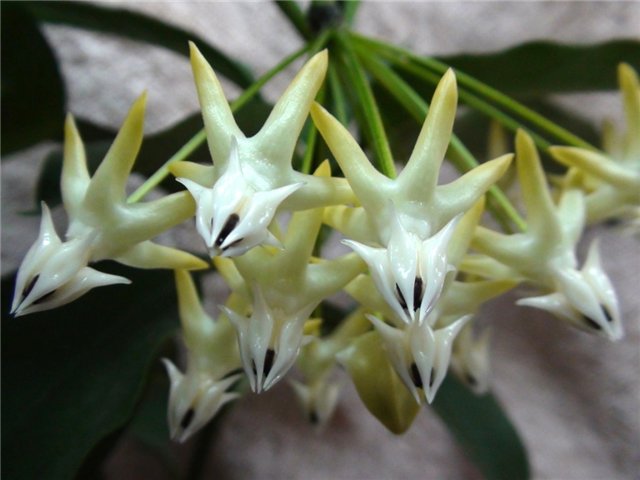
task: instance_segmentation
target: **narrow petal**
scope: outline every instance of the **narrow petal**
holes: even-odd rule
[[[133,104],[127,116],[114,141],[90,182],[85,200],[85,207],[102,221],[108,221],[113,218],[115,206],[124,200],[126,183],[142,143],[144,124],[144,115],[146,100],[146,93],[143,93]]]
[[[372,214],[378,214],[386,208],[386,201],[383,197],[385,192],[391,188],[392,184],[391,180],[377,171],[370,162],[358,144],[345,127],[320,105],[316,103],[311,108],[311,115],[316,126],[322,135],[361,204]]]
[[[87,167],[85,149],[72,116],[68,113],[65,123],[65,130],[64,153],[61,181],[61,190],[63,203],[66,211],[71,219],[78,219],[82,208],[82,204],[90,182],[90,176]]]
[[[298,73],[282,96],[277,102],[267,120],[255,138],[261,143],[263,155],[276,165],[289,166],[291,161],[298,138],[309,113],[310,107],[324,79],[328,63],[328,53],[326,49],[313,56]]]
[[[562,164],[578,168],[597,177],[614,186],[625,189],[640,189],[640,173],[634,173],[627,168],[614,162],[604,154],[575,147],[551,147],[549,150],[553,157]]]
[[[216,168],[210,165],[204,165],[192,162],[183,161],[172,164],[168,168],[170,172],[176,179],[183,178],[190,180],[204,187],[212,187],[216,178]]]
[[[437,205],[436,210],[438,213],[439,225],[456,215],[468,211],[479,198],[505,174],[513,158],[514,155],[508,154],[480,165],[474,168],[461,177],[448,184],[440,186],[436,189],[435,200]]]
[[[449,69],[439,82],[435,92],[425,121],[411,156],[398,179],[399,190],[414,200],[427,201],[437,184],[440,168],[449,144],[456,112],[457,102],[457,92],[456,79],[453,70]]]
[[[243,134],[238,127],[236,123],[220,83],[211,67],[204,57],[194,44],[190,42],[190,58],[202,113],[210,152],[215,166],[221,168],[226,165],[230,148],[230,139],[232,135],[238,138],[244,138]]]
[[[120,255],[113,259],[119,262],[136,268],[151,269],[159,269],[201,270],[209,267],[208,263],[193,255],[177,249],[157,244],[150,241],[145,241],[135,245]]]
[[[71,279],[55,290],[44,299],[36,302],[32,301],[28,298],[21,304],[15,315],[19,316],[55,308],[71,302],[82,296],[90,290],[97,287],[118,284],[129,284],[132,282],[124,277],[103,273],[88,267],[83,267]]]
[[[618,78],[623,98],[623,103],[627,130],[625,135],[626,145],[626,157],[630,159],[636,158],[636,166],[640,161],[640,84],[637,73],[629,64],[621,63],[618,68]]]

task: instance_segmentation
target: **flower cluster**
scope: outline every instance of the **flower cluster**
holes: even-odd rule
[[[39,238],[26,255],[18,274],[12,312],[21,315],[63,305],[96,286],[128,282],[125,278],[104,274],[87,265],[106,258],[141,268],[174,268],[186,357],[184,374],[169,359],[164,360],[171,384],[168,418],[172,438],[183,442],[207,423],[223,406],[237,397],[247,384],[257,394],[274,387],[295,365],[304,379],[291,383],[310,422],[323,425],[337,404],[339,385],[332,377],[337,364],[348,371],[366,407],[394,433],[406,431],[423,403],[432,403],[450,368],[479,395],[490,388],[488,329],[480,332],[473,319],[484,303],[526,281],[541,295],[518,300],[517,304],[544,309],[578,327],[617,340],[623,333],[620,311],[613,288],[602,267],[596,240],[580,269],[575,249],[586,223],[621,213],[615,206],[638,208],[640,187],[640,97],[637,77],[628,66],[621,67],[620,76],[627,103],[629,128],[618,164],[593,152],[558,146],[550,151],[560,161],[572,166],[558,192],[550,192],[533,141],[524,131],[517,134],[515,162],[527,218],[527,231],[506,235],[480,225],[485,207],[484,194],[505,174],[514,157],[511,153],[483,163],[450,183],[438,185],[440,169],[450,143],[457,105],[457,83],[451,69],[440,80],[412,154],[396,179],[378,172],[347,128],[315,100],[328,67],[328,51],[317,53],[305,64],[276,104],[260,132],[248,138],[239,128],[214,71],[192,43],[191,61],[213,165],[178,162],[169,170],[187,190],[149,203],[127,203],[124,187],[143,138],[144,94],[133,106],[109,152],[92,178],[88,172],[82,143],[71,116],[67,119],[62,187],[64,206],[70,220],[65,242],[58,237],[45,204]],[[206,268],[207,263],[190,254],[150,242],[153,237],[195,215],[195,226],[217,270],[232,290],[215,321],[204,312],[188,270]],[[313,175],[298,172],[291,165],[298,138],[310,115],[345,177],[332,177],[328,161],[319,163]],[[321,335],[321,302],[343,289],[359,304],[330,334]],[[330,260],[319,257],[317,242],[323,224],[343,234],[351,253]]]

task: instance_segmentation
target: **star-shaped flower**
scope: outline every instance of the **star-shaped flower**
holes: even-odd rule
[[[330,261],[311,258],[322,220],[323,208],[317,208],[294,213],[289,223],[282,250],[265,248],[252,250],[232,261],[217,256],[215,263],[219,270],[235,284],[234,291],[241,295],[250,293],[247,286],[251,285],[252,312],[249,316],[226,309],[227,313],[236,327],[244,369],[251,382],[254,391],[259,392],[270,388],[291,368],[303,344],[303,326],[311,312],[324,298],[337,292],[365,268],[361,259],[353,253]],[[325,162],[315,171],[315,176],[329,176],[329,162]],[[242,277],[243,282],[238,282],[238,276]]]
[[[247,138],[237,125],[214,71],[194,45],[190,44],[192,65],[210,151],[214,163],[213,168],[182,161],[170,167],[171,172],[188,188],[198,203],[196,224],[199,232],[213,253],[236,257],[256,245],[273,240],[265,229],[278,207],[289,210],[298,210],[351,201],[354,197],[345,179],[306,175],[293,170],[291,163],[299,135],[308,116],[310,106],[323,81],[327,69],[328,55],[326,51],[319,52],[307,62],[275,105],[267,121],[258,133]]]
[[[523,201],[527,213],[528,231],[507,236],[479,226],[471,246],[509,267],[524,279],[532,283],[548,295],[531,299],[520,299],[517,304],[533,306],[553,312],[558,316],[615,340],[622,336],[622,326],[615,292],[600,262],[597,243],[592,244],[588,260],[582,269],[578,270],[575,248],[585,225],[585,210],[583,193],[576,189],[564,191],[557,207],[553,201],[533,141],[525,132],[519,131],[516,137],[517,166]]]
[[[178,193],[150,202],[134,204],[127,203],[125,192],[126,182],[142,142],[145,93],[133,105],[114,142],[92,178],[88,172],[84,147],[72,117],[66,118],[64,156],[61,185],[63,203],[69,219],[66,241],[62,242],[55,231],[48,208],[44,207],[39,237],[29,251],[19,269],[11,313],[21,315],[59,306],[74,300],[93,287],[117,283],[128,283],[127,279],[101,273],[86,266],[89,262],[109,259],[140,268],[180,268],[185,269],[206,268],[206,263],[195,257],[182,251],[152,243],[150,239],[180,223],[193,214],[194,204],[188,193]]]
[[[234,338],[234,330],[228,320],[222,317],[215,321],[209,317],[201,306],[196,289],[188,273],[181,270],[176,270],[176,280],[181,324],[188,355],[186,372],[182,374],[170,360],[163,359],[171,383],[168,410],[168,420],[172,439],[183,442],[208,423],[225,404],[239,396],[227,391],[239,378],[240,359]]]
[[[607,154],[575,147],[551,147],[549,151],[557,161],[587,174],[584,184],[588,193],[586,201],[588,223],[594,223],[609,218],[621,216],[630,216],[640,223],[640,83],[636,73],[628,64],[620,64],[618,71],[619,82],[623,97],[627,130],[622,138],[614,138],[613,129],[606,130],[605,147]]]
[[[369,242],[377,241],[383,248],[369,247],[351,240],[345,242],[363,257],[369,266],[377,288],[399,317],[406,322],[422,322],[439,298],[449,267],[446,256],[447,248],[457,221],[507,169],[512,157],[507,155],[483,164],[452,183],[441,186],[437,185],[439,170],[450,140],[457,103],[457,88],[453,71],[448,71],[438,85],[427,117],[410,159],[397,179],[390,179],[377,171],[348,131],[332,116],[317,103],[311,110],[312,118],[341,167],[364,211],[350,214],[346,207],[338,207],[328,220],[331,225],[344,231],[339,224],[343,220],[349,232],[375,232],[376,239],[369,238]]]

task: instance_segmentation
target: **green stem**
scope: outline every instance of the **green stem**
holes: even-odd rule
[[[428,112],[428,103],[424,100],[402,79],[386,65],[370,55],[363,49],[358,49],[362,60],[366,67],[414,118],[419,124],[423,123]],[[526,230],[526,223],[520,216],[508,199],[500,189],[494,186],[490,188],[488,192],[491,199],[489,203],[495,218],[500,222],[504,230],[508,232],[512,231],[509,220],[522,230]],[[459,171],[466,172],[477,166],[478,162],[471,153],[455,134],[452,134],[449,147],[449,154],[456,167]]]
[[[206,135],[204,129],[201,129],[182,147],[177,152],[137,189],[128,197],[127,203],[136,203],[146,196],[149,192],[164,180],[169,173],[169,166],[180,161],[184,160],[206,140]],[[260,89],[276,75],[305,53],[317,46],[317,42],[313,42],[296,51],[284,59],[261,77],[241,94],[237,99],[230,103],[230,107],[233,113],[240,109],[258,93]]]
[[[288,19],[302,37],[306,40],[310,40],[313,36],[306,19],[305,15],[296,1],[288,0],[286,1],[274,1],[275,4]]]
[[[374,96],[363,69],[358,60],[347,37],[338,33],[337,38],[345,68],[345,74],[352,86],[358,99],[358,106],[361,110],[362,116],[362,123],[365,127],[377,158],[380,171],[391,178],[395,178],[396,174],[392,156],[379,110]]]
[[[508,129],[514,132],[524,128],[522,124],[512,117],[506,114],[487,102],[467,91],[463,90],[459,90],[458,94],[461,101],[466,104],[496,121]],[[438,84],[441,78],[440,75],[423,69],[414,64],[400,63],[399,67],[419,78],[426,80],[434,85]],[[537,133],[530,131],[526,129],[538,148],[545,150],[551,146],[551,143]]]
[[[342,85],[339,80],[337,72],[335,68],[335,64],[330,63],[328,71],[328,78],[329,86],[334,105],[335,113],[336,118],[344,125],[347,125],[349,119],[348,114],[346,97]]]
[[[513,112],[534,125],[547,132],[568,145],[594,150],[597,148],[560,126],[515,100],[495,89],[467,74],[456,69],[456,74],[459,84],[472,90]],[[440,74],[444,74],[449,66],[431,57],[422,57],[414,54],[408,50],[357,34],[352,34],[353,39],[358,42],[369,46],[391,61],[396,64],[414,62]]]

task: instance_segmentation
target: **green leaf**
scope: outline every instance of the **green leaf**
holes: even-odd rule
[[[495,398],[490,395],[476,396],[451,375],[448,375],[438,392],[432,407],[440,417],[468,455],[473,460],[487,480],[524,480],[530,477],[529,467],[526,450],[516,430]]]
[[[632,40],[619,40],[591,45],[571,46],[548,42],[534,42],[525,44],[497,53],[482,55],[461,55],[442,57],[439,60],[509,95],[522,94],[531,95],[554,92],[569,92],[617,89],[616,69],[618,64],[623,61],[632,65],[636,70],[640,69],[640,42]]]
[[[3,3],[1,17],[2,57],[1,100],[2,134],[1,151],[3,156],[44,140],[62,138],[62,133],[66,100],[65,88],[53,53],[35,21],[23,5],[16,2]]]
[[[250,86],[254,80],[252,75],[246,67],[234,60],[199,36],[187,30],[168,24],[149,16],[124,9],[105,7],[82,2],[59,2],[29,2],[27,7],[39,21],[57,24],[63,24],[85,29],[116,35],[162,47],[185,56],[189,56],[188,41],[193,41],[207,59],[214,67],[217,73],[227,78],[243,88]]]
[[[132,415],[151,366],[155,364],[158,347],[177,329],[177,310],[172,273],[162,271],[140,271],[105,262],[99,265],[98,269],[125,276],[133,281],[132,285],[119,285],[96,289],[75,302],[55,310],[12,319],[7,312],[13,292],[13,276],[2,280],[2,381],[4,392],[2,405],[3,429],[2,456],[3,460],[3,478],[10,480],[45,478],[49,480],[73,478],[84,459],[103,438],[123,427]]]

